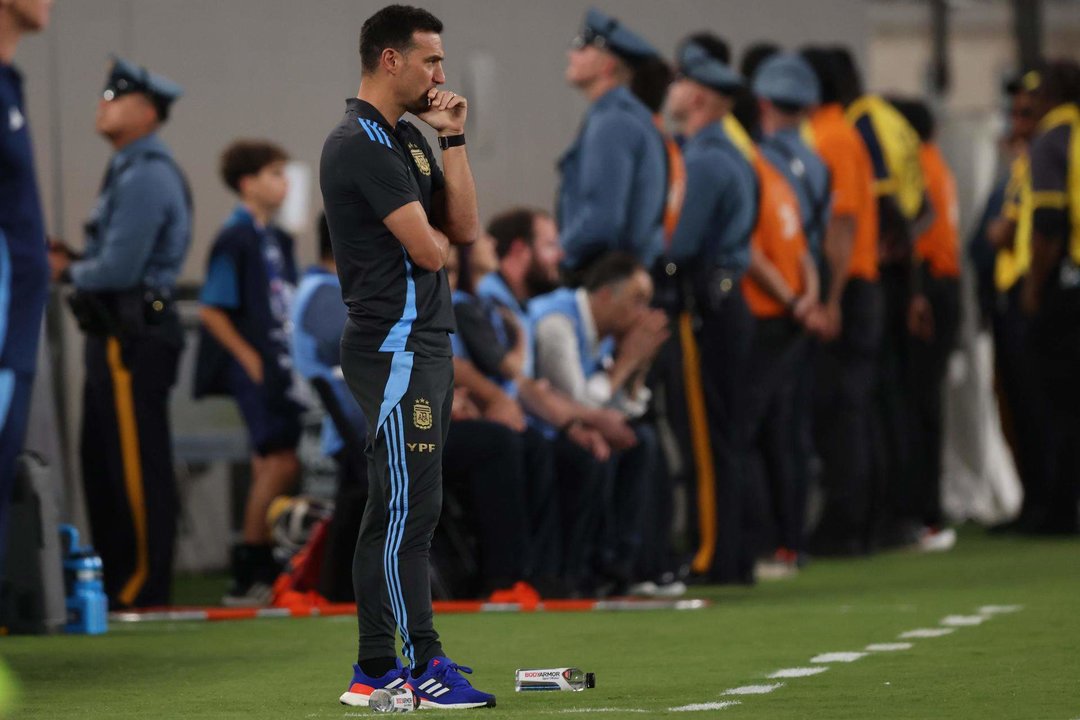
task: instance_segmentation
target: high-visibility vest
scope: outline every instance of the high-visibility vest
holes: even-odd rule
[[[897,109],[878,95],[866,95],[856,100],[847,108],[846,115],[849,120],[863,136],[875,166],[875,179],[874,190],[877,197],[888,196],[894,197],[900,210],[909,221],[917,218],[922,210],[925,200],[926,186],[919,155],[921,141],[916,131]]]

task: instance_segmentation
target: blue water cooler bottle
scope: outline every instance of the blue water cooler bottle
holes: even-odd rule
[[[65,552],[63,563],[66,595],[67,622],[64,628],[66,633],[87,634],[101,634],[107,631],[108,600],[103,588],[103,567],[101,559],[90,546],[80,546],[78,530],[71,525],[60,525],[60,533]]]

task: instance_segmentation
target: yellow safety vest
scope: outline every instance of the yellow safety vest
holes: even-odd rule
[[[1000,292],[1006,292],[1014,286],[1016,282],[1026,274],[1030,266],[1031,258],[1032,214],[1032,193],[1029,155],[1025,152],[1013,161],[1006,187],[1001,216],[1016,223],[1014,241],[1011,248],[1002,248],[996,253],[994,276],[995,287]]]
[[[1080,108],[1076,104],[1068,103],[1059,106],[1049,112],[1040,122],[1038,130],[1041,134],[1062,126],[1069,125],[1071,129],[1067,154],[1066,191],[1031,191],[1030,210],[1026,214],[1029,223],[1037,209],[1057,209],[1066,211],[1070,226],[1070,234],[1067,248],[1069,256],[1074,263],[1080,265]]]
[[[921,142],[918,134],[898,110],[882,98],[875,95],[866,95],[853,102],[845,112],[848,121],[854,125],[864,117],[868,117],[879,145],[887,175],[883,178],[875,178],[874,189],[876,197],[888,195],[895,198],[900,210],[908,220],[914,220],[922,210],[925,200],[926,187],[919,156]]]
[[[744,156],[747,161],[752,164],[755,162],[756,154],[756,149],[753,141],[749,134],[737,119],[733,115],[729,113],[722,120],[722,126],[728,138]]]

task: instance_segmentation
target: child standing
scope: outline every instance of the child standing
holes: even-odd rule
[[[292,237],[272,224],[289,188],[284,171],[288,157],[280,147],[263,140],[240,140],[224,150],[220,164],[223,181],[241,200],[215,239],[209,260],[207,279],[200,296],[200,318],[203,330],[196,371],[195,396],[230,395],[236,402],[247,427],[253,452],[251,484],[245,508],[241,543],[233,548],[233,583],[223,601],[230,606],[267,604],[279,569],[272,556],[267,511],[274,497],[292,490],[299,468],[296,450],[300,434],[300,405],[296,399],[289,345],[289,311],[297,279]]]

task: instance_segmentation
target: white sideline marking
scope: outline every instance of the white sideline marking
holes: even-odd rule
[[[811,658],[810,662],[817,663],[830,663],[835,662],[850,663],[858,660],[866,656],[867,652],[834,652],[821,654]]]
[[[900,642],[896,643],[884,643],[867,645],[866,650],[872,652],[889,652],[907,650],[912,648],[914,644],[907,642]]]
[[[692,704],[669,708],[668,712],[690,712],[701,711],[718,710],[742,704],[738,701],[723,701],[721,702],[716,702]]]
[[[991,615],[1004,614],[1018,612],[1023,609],[1023,605],[988,605],[980,607],[978,611],[980,615]]]
[[[785,683],[775,683],[771,684],[743,686],[723,691],[723,695],[760,695],[770,693],[783,686]]]
[[[770,679],[779,679],[805,677],[816,675],[827,671],[829,666],[820,666],[816,667],[802,667],[781,669],[767,676]]]
[[[637,707],[568,707],[561,710],[545,710],[542,715],[572,715],[578,712],[646,712],[650,711]]]
[[[949,615],[941,620],[940,624],[944,626],[959,627],[978,626],[988,619],[986,616],[978,615],[967,616],[961,615]]]
[[[954,628],[924,628],[904,632],[898,636],[901,639],[911,639],[934,638],[945,636],[955,632]]]

